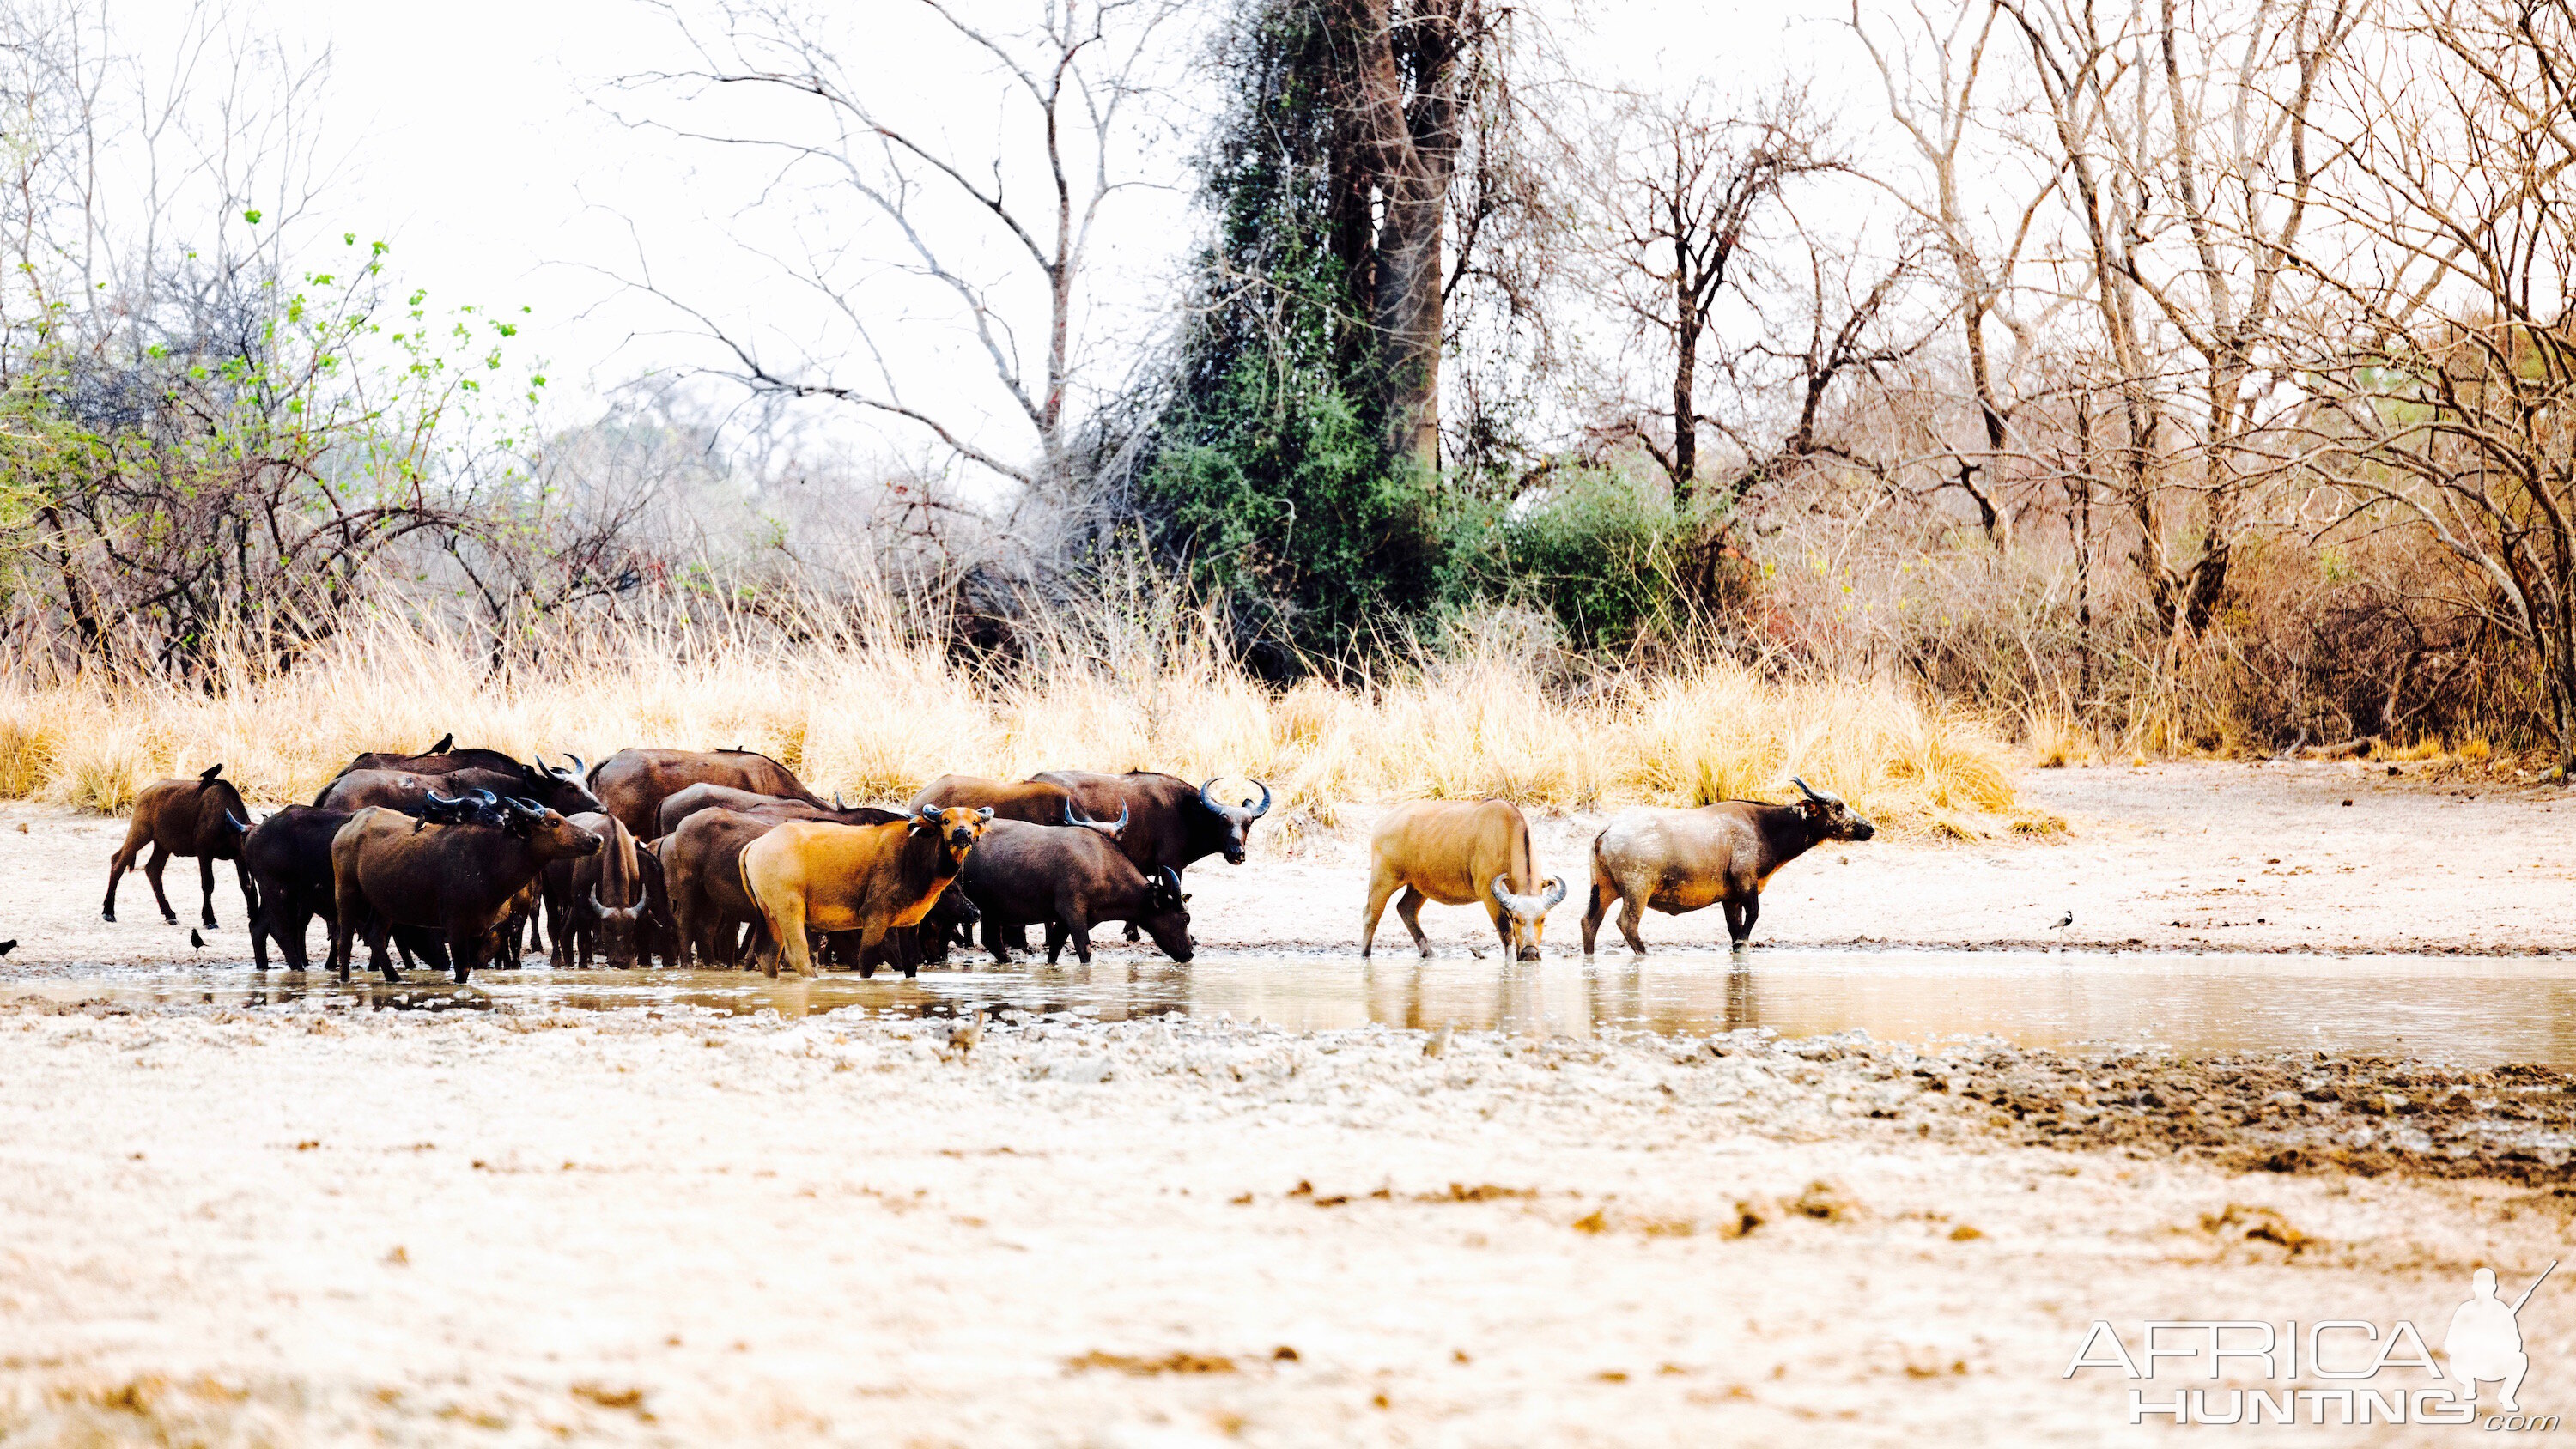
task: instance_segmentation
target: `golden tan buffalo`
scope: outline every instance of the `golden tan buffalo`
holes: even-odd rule
[[[1585,954],[1593,954],[1599,925],[1614,900],[1621,904],[1619,928],[1633,951],[1645,951],[1638,927],[1647,908],[1678,915],[1722,902],[1731,943],[1740,949],[1747,941],[1758,916],[1760,891],[1772,874],[1822,840],[1867,841],[1876,828],[1838,797],[1793,779],[1803,798],[1795,805],[1730,800],[1692,809],[1641,807],[1620,813],[1596,836],[1591,853],[1591,890],[1583,924]]]
[[[858,932],[861,975],[873,975],[873,959],[890,930],[914,926],[935,906],[993,815],[992,809],[923,807],[908,819],[889,824],[858,826],[798,820],[778,825],[740,849],[739,868],[745,893],[759,909],[769,937],[760,954],[764,972],[775,977],[782,958],[801,976],[815,976],[806,932]],[[907,956],[902,969],[910,977],[917,968]]]
[[[1537,960],[1547,912],[1566,898],[1567,886],[1561,877],[1538,882],[1526,819],[1506,801],[1464,802],[1423,801],[1396,807],[1381,820],[1372,836],[1372,872],[1361,932],[1362,956],[1368,956],[1387,901],[1401,887],[1397,913],[1424,957],[1432,954],[1417,917],[1424,900],[1446,905],[1482,904],[1504,947],[1523,960]]]

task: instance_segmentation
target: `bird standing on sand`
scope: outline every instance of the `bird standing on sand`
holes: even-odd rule
[[[192,948],[202,950],[205,944],[200,933],[192,927],[189,937]]]
[[[2062,915],[2061,919],[2052,926],[2052,930],[2062,931],[2071,925],[2073,918],[2071,910]]]
[[[4,958],[18,943],[14,937],[5,941],[0,941],[0,958]]]
[[[977,1009],[968,1021],[953,1027],[949,1035],[948,1052],[953,1057],[962,1058],[970,1053],[980,1040],[983,1012]]]

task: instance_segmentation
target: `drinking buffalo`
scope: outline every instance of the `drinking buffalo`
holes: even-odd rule
[[[989,810],[923,808],[910,820],[880,825],[850,826],[811,821],[783,823],[744,847],[739,858],[744,890],[758,906],[769,940],[760,955],[765,972],[774,977],[782,960],[805,978],[815,975],[807,943],[807,931],[859,933],[861,976],[873,974],[871,955],[890,930],[917,925],[955,877],[992,816]]]
[[[335,906],[332,959],[343,983],[349,978],[351,938],[363,928],[368,937],[372,964],[391,982],[401,979],[385,953],[388,929],[406,924],[442,931],[453,958],[454,980],[465,983],[484,958],[494,927],[550,860],[594,854],[601,849],[600,837],[571,824],[555,811],[524,802],[507,801],[505,826],[432,826],[378,806],[356,812],[334,837],[332,848]]]
[[[632,833],[613,817],[598,811],[568,816],[571,823],[600,837],[603,847],[594,854],[551,861],[540,878],[547,933],[553,940],[551,960],[556,967],[589,969],[595,952],[613,969],[629,969],[637,963],[639,938],[645,935],[649,898],[645,881],[644,855]]]
[[[222,768],[220,762],[194,778],[157,781],[138,792],[127,836],[112,856],[102,918],[113,923],[118,883],[147,843],[152,849],[142,868],[166,922],[176,925],[178,919],[164,891],[163,870],[172,854],[199,859],[203,925],[210,930],[218,926],[212,905],[215,860],[233,860],[247,914],[257,915],[256,885],[239,858],[240,845],[250,829],[248,808],[235,786],[217,778]]]
[[[1371,840],[1372,872],[1362,924],[1361,955],[1368,956],[1388,898],[1401,886],[1397,913],[1424,957],[1433,954],[1417,917],[1425,899],[1445,905],[1481,904],[1486,910],[1505,949],[1523,960],[1538,960],[1546,913],[1563,900],[1569,888],[1561,878],[1538,881],[1525,817],[1507,801],[1478,802],[1425,801],[1395,807],[1378,823]]]
[[[329,925],[337,917],[331,858],[332,841],[351,813],[296,805],[272,813],[251,830],[241,846],[240,861],[258,889],[258,907],[253,916],[251,939],[256,969],[268,969],[267,946],[273,942],[287,970],[306,972],[305,930],[317,914]],[[433,933],[407,926],[394,929],[395,940],[408,953],[420,953],[439,969],[447,967],[444,943]]]
[[[589,772],[588,780],[600,803],[591,807],[615,816],[640,838],[656,838],[661,803],[691,785],[701,783],[722,785],[764,796],[796,800],[822,809],[830,806],[812,793],[786,766],[764,755],[739,749],[707,752],[666,749],[625,749],[609,757]]]
[[[1633,951],[1645,951],[1639,928],[1646,908],[1677,915],[1722,902],[1731,945],[1744,946],[1758,917],[1760,890],[1775,871],[1823,840],[1866,841],[1875,828],[1838,797],[1793,779],[1803,798],[1792,806],[1732,800],[1691,809],[1641,807],[1620,813],[1597,835],[1592,846],[1592,885],[1583,925],[1585,953],[1593,954],[1598,927],[1613,900],[1620,902],[1619,928]]]
[[[1122,852],[1150,880],[1167,869],[1177,874],[1208,855],[1221,853],[1229,865],[1243,863],[1252,825],[1269,810],[1272,798],[1267,786],[1255,780],[1261,796],[1257,804],[1226,804],[1211,793],[1215,778],[1196,788],[1176,776],[1142,771],[1113,775],[1076,771],[1051,771],[1031,778],[1065,787],[1082,816],[1103,822],[1130,813],[1130,821],[1117,840]],[[1137,939],[1137,927],[1129,926],[1126,939]]]
[[[1189,962],[1194,950],[1178,871],[1165,868],[1149,879],[1107,837],[1093,831],[998,820],[989,825],[966,862],[961,878],[969,899],[982,914],[984,944],[997,962],[1009,962],[1003,943],[1004,927],[1045,925],[1048,962],[1055,963],[1069,937],[1082,964],[1092,961],[1090,929],[1103,921],[1124,921],[1140,927],[1174,961]]]

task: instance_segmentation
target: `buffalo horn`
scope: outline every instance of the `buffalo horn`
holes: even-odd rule
[[[1552,877],[1546,882],[1543,894],[1546,908],[1551,910],[1565,900],[1569,891],[1568,883],[1561,877]]]
[[[1517,914],[1513,904],[1515,898],[1504,888],[1508,878],[1506,874],[1498,874],[1489,885],[1489,891],[1497,903],[1503,905],[1507,911]]]
[[[426,792],[426,798],[430,803],[443,807],[454,806],[464,802],[459,798],[444,795],[433,789]]]
[[[572,771],[563,778],[579,780],[586,776],[588,768],[586,761],[577,755],[566,752],[564,757],[572,762]]]
[[[836,789],[833,798],[833,808],[838,811],[844,811],[848,809],[840,791]]]
[[[1213,785],[1221,776],[1211,778],[1200,786],[1199,794],[1201,802],[1211,810],[1223,814],[1226,808],[1215,799],[1210,792]]]
[[[1161,880],[1175,899],[1182,897],[1182,883],[1179,871],[1169,866],[1163,866],[1160,872]]]
[[[512,813],[528,819],[541,819],[545,809],[533,802],[515,797],[508,797],[503,802]]]
[[[934,804],[925,804],[917,810],[916,815],[924,823],[935,829],[941,821],[941,808]]]
[[[1840,797],[1816,789],[1799,777],[1793,777],[1792,782],[1805,796],[1821,804],[1841,804]]]
[[[234,815],[227,809],[224,813],[227,820],[237,829],[247,833],[251,827],[248,822]]]
[[[993,807],[982,807],[978,813],[979,820],[989,822],[994,816],[995,812]]]
[[[1272,803],[1271,793],[1266,784],[1256,779],[1252,782],[1261,790],[1261,801],[1249,811],[1248,819],[1256,819],[1266,814]]]

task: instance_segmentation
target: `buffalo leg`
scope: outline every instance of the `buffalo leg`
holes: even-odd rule
[[[1057,965],[1068,934],[1063,921],[1050,919],[1045,925],[1047,962],[1050,966]]]
[[[765,975],[776,978],[782,964],[789,966],[802,978],[812,978],[817,974],[810,957],[803,899],[793,891],[781,893],[781,898],[774,907],[766,900],[758,901],[771,940],[760,955]]]
[[[1596,865],[1596,875],[1591,885],[1582,922],[1583,952],[1588,957],[1594,954],[1598,929],[1607,912],[1608,888],[1610,884],[1599,877]]]
[[[387,950],[387,941],[392,932],[391,926],[382,919],[370,920],[368,934],[372,965],[389,983],[400,984],[404,979],[392,962]]]
[[[1361,923],[1361,955],[1365,958],[1371,954],[1373,940],[1388,900],[1394,893],[1399,882],[1392,877],[1379,873],[1373,873]]]
[[[115,902],[118,885],[122,876],[134,866],[142,845],[149,838],[143,822],[138,818],[129,829],[128,837],[111,857],[111,869],[103,905],[103,920],[111,923],[115,921]]]
[[[162,874],[171,853],[167,848],[156,843],[142,868],[166,923],[176,925],[178,918],[167,898]]]
[[[983,943],[995,962],[1002,965],[1010,964],[1011,959],[1004,946],[1004,929],[997,916],[987,913],[981,925]],[[1023,933],[1021,948],[1027,950]]]
[[[1647,951],[1639,931],[1645,912],[1645,898],[1641,895],[1622,894],[1618,925],[1627,943],[1634,953],[1642,955]]]
[[[448,944],[453,963],[453,979],[456,984],[464,984],[469,981],[474,968],[481,964],[487,937],[485,932],[478,930],[459,931],[451,930],[448,936]]]
[[[237,856],[234,861],[237,883],[243,898],[245,912],[250,919],[257,920],[261,904],[257,885],[246,864]]]
[[[214,859],[210,856],[200,855],[199,860],[202,902],[201,906],[202,924],[207,929],[216,929],[218,923],[212,907],[212,898],[214,887]]]
[[[1731,946],[1740,949],[1747,944],[1758,916],[1758,895],[1747,891],[1740,898],[1729,898],[1724,907]]]
[[[1426,899],[1417,889],[1408,884],[1396,902],[1397,913],[1423,958],[1430,958],[1433,952],[1419,921],[1419,912]],[[1509,940],[1507,930],[1505,937],[1507,947]]]

